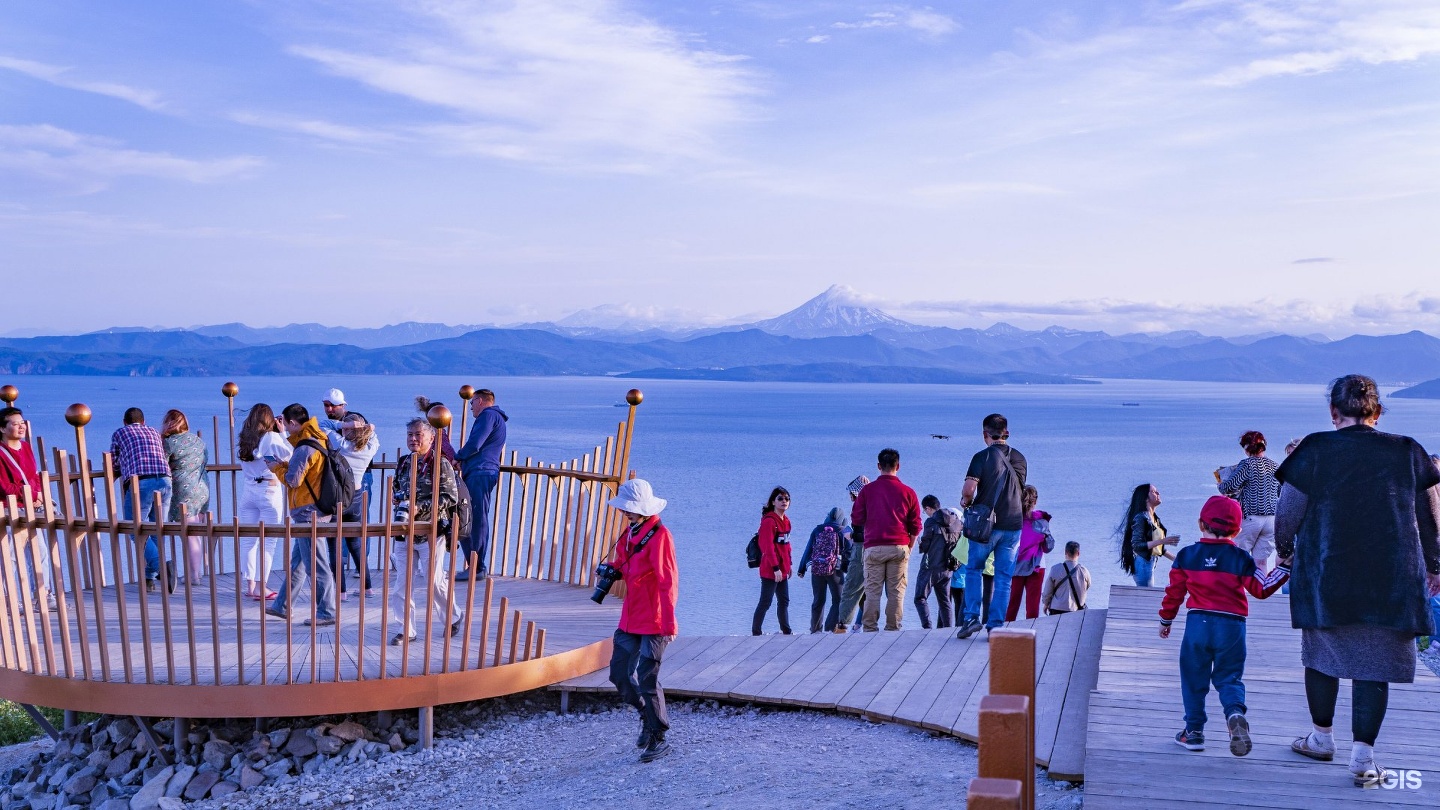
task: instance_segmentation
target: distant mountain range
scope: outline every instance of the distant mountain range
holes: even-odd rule
[[[984,330],[918,326],[868,306],[850,289],[834,287],[789,313],[748,324],[698,329],[623,322],[617,313],[594,312],[565,324],[539,323],[507,328],[410,322],[368,329],[302,324],[258,329],[238,323],[180,329],[114,328],[83,335],[0,338],[0,373],[159,376],[295,375],[323,373],[379,374],[590,375],[683,379],[986,384],[1086,382],[1095,377],[1214,381],[1323,382],[1345,373],[1363,372],[1388,385],[1433,381],[1399,396],[1440,396],[1440,339],[1420,332],[1330,341],[1318,336],[1261,335],[1227,339],[1190,332],[1120,335],[1060,328],[1026,330],[1001,323]]]

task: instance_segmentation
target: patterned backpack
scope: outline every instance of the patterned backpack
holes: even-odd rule
[[[818,527],[811,549],[809,564],[815,576],[828,576],[837,572],[841,564],[841,546],[842,538],[840,530],[832,524],[826,523]]]

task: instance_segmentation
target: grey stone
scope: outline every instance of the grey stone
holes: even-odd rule
[[[185,789],[196,774],[196,767],[188,765],[184,765],[177,768],[165,790],[164,795],[172,798],[176,798],[182,795]]]
[[[57,788],[65,783],[77,769],[73,763],[66,763],[54,771],[47,781],[49,786]]]
[[[289,737],[291,732],[289,728],[280,728],[272,731],[267,735],[270,742],[271,747],[277,749],[285,745]]]
[[[316,741],[307,734],[301,733],[291,735],[283,751],[293,757],[303,757],[310,756],[316,753]]]
[[[185,803],[179,797],[162,797],[158,802],[158,810],[184,810]]]
[[[364,755],[366,743],[364,740],[357,740],[351,744],[345,753],[345,757],[348,761],[353,762],[358,760]]]
[[[220,773],[216,771],[209,771],[198,773],[185,789],[183,796],[187,801],[198,801],[204,798],[210,791],[212,787],[220,781]]]
[[[247,766],[243,766],[239,772],[239,786],[244,789],[248,790],[261,784],[265,781],[265,776],[259,772]]]
[[[347,743],[366,738],[367,734],[365,728],[356,722],[347,720],[334,727],[329,730],[329,734],[342,740]]]
[[[199,731],[192,731],[187,734],[187,741],[190,746],[201,746],[207,741],[208,737],[206,733]]]
[[[114,720],[107,729],[112,744],[118,746],[124,741],[128,746],[128,741],[134,738],[139,729],[133,721],[122,717]]]
[[[142,781],[143,777],[143,770],[140,768],[136,768],[119,777],[122,785],[127,786],[136,785]]]
[[[318,754],[325,756],[333,756],[339,753],[344,745],[344,740],[338,737],[326,735],[315,740],[316,750]]]
[[[113,761],[113,757],[108,751],[101,749],[93,752],[87,757],[86,761],[88,765],[93,766],[103,771]]]
[[[392,733],[387,742],[389,747],[392,752],[396,752],[401,750],[405,747],[405,743],[400,733]]]
[[[207,763],[218,769],[224,769],[236,752],[235,747],[229,743],[222,740],[212,740],[204,744],[202,758]],[[259,740],[265,740],[262,736]],[[268,741],[264,744],[268,746]]]
[[[288,774],[294,765],[289,758],[279,760],[263,769],[262,773],[267,777],[276,778]]]
[[[314,774],[319,772],[321,765],[326,761],[321,757],[312,757],[304,762],[301,768],[302,774]]]
[[[129,800],[122,798],[110,798],[96,806],[95,810],[129,810]]]
[[[58,804],[60,798],[52,794],[37,794],[31,796],[29,802],[30,810],[53,810],[62,805]]]
[[[86,774],[82,773],[74,776],[64,784],[64,792],[69,795],[73,795],[88,794],[97,786],[98,780],[93,774]]]
[[[234,782],[228,781],[221,781],[211,788],[210,794],[212,798],[216,798],[228,795],[236,792],[240,790],[240,786]]]
[[[146,780],[141,790],[132,797],[130,804],[130,810],[158,810],[159,804],[159,799],[163,797],[167,786],[175,771],[173,767],[167,766],[158,771],[150,778]]]
[[[299,805],[309,805],[318,801],[320,797],[319,791],[307,791],[299,796],[297,800]]]

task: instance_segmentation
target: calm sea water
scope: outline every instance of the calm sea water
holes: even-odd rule
[[[1114,531],[1135,485],[1149,481],[1161,490],[1160,513],[1172,532],[1193,543],[1200,506],[1215,490],[1211,471],[1243,457],[1237,439],[1247,429],[1264,431],[1278,459],[1288,439],[1330,428],[1322,386],[1134,381],[1107,381],[1099,385],[978,387],[906,385],[751,384],[691,381],[640,381],[646,397],[638,415],[631,465],[670,503],[663,517],[675,534],[681,571],[680,619],[683,633],[746,633],[759,587],[755,572],[745,567],[742,548],[758,526],[760,508],[773,484],[792,491],[797,560],[808,532],[831,507],[848,503],[842,487],[857,474],[874,475],[877,450],[891,445],[902,453],[901,477],[921,494],[934,493],[947,505],[955,503],[970,456],[981,447],[979,422],[992,411],[1010,418],[1012,444],[1028,456],[1030,475],[1060,543],[1077,539],[1096,583],[1091,604],[1103,608],[1110,583],[1121,582]],[[319,378],[238,378],[237,409],[262,401],[278,408],[297,400],[318,413],[322,392],[334,384],[378,426],[383,447],[393,459],[417,393],[460,407],[457,389],[465,383],[493,388],[509,415],[510,448],[545,461],[567,460],[595,447],[626,414],[619,404],[632,381],[598,378],[336,377]],[[166,408],[179,407],[209,436],[212,414],[225,418],[219,378],[40,377],[3,379],[21,388],[20,404],[46,442],[74,450],[74,437],[62,414],[70,402],[85,402],[95,413],[87,435],[91,454],[104,451],[125,407],[140,406],[156,424]],[[1440,448],[1440,401],[1396,399],[1379,427],[1413,436],[1431,449]],[[790,620],[802,632],[808,626],[810,580],[794,579]],[[906,626],[919,626],[912,606],[907,605]]]

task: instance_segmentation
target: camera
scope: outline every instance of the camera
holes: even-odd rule
[[[598,604],[602,604],[615,582],[623,578],[622,573],[619,569],[612,565],[602,562],[596,567],[595,575],[597,580],[591,600]]]

